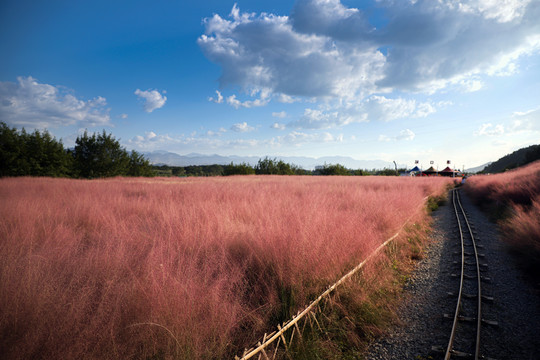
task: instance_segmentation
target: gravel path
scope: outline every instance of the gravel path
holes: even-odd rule
[[[459,272],[459,265],[452,263],[460,259],[460,255],[454,253],[460,250],[459,234],[454,234],[455,218],[450,201],[433,213],[435,231],[432,234],[432,243],[427,249],[405,290],[405,300],[398,310],[399,318],[398,322],[385,337],[370,345],[365,359],[443,359],[445,354],[431,351],[433,345],[440,345],[446,348],[452,324],[451,320],[442,318],[444,313],[454,314],[456,298],[448,295],[447,292],[456,292],[459,285],[459,278],[455,278],[450,275]],[[482,261],[490,266],[483,276],[491,277],[491,281],[483,284],[483,293],[494,298],[493,303],[483,302],[483,319],[498,321],[499,325],[495,327],[483,324],[481,354],[487,357],[497,359],[540,359],[540,292],[525,281],[521,273],[515,266],[515,261],[508,253],[499,236],[497,229],[480,210],[473,205],[463,192],[461,192],[462,203],[477,231],[477,236],[484,247],[478,251],[486,255]]]

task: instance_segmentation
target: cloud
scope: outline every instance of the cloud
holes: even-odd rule
[[[412,141],[415,137],[415,133],[409,129],[407,129],[400,131],[400,133],[396,136],[379,135],[378,140],[380,142],[400,141],[404,140],[405,141]]]
[[[119,118],[123,119],[127,119],[128,118],[128,114],[124,113],[123,113],[119,115]]]
[[[518,132],[527,132],[540,131],[540,108],[530,110],[526,111],[516,112],[512,115],[512,120],[510,125],[508,128],[509,132],[515,133]]]
[[[138,89],[133,93],[143,100],[144,104],[144,108],[147,113],[150,113],[157,109],[161,108],[166,104],[167,97],[162,94],[156,90],[148,90],[142,91]],[[165,91],[162,92],[165,94]]]
[[[207,99],[211,102],[214,102],[219,104],[223,102],[223,97],[220,91],[216,90],[216,98],[210,97]]]
[[[289,104],[302,101],[299,98],[283,94],[279,94],[277,97],[277,101],[283,103],[287,103]]]
[[[403,140],[410,141],[414,139],[415,137],[415,133],[409,129],[405,129],[400,132],[398,136],[396,136],[396,140]]]
[[[316,36],[295,31],[289,17],[263,13],[259,15],[242,13],[235,7],[230,20],[216,15],[205,20],[205,33],[199,37],[198,43],[204,54],[212,61],[220,65],[222,69],[221,85],[239,85],[247,92],[254,90],[265,90],[277,95],[284,101],[290,101],[299,96],[317,97],[332,96],[354,96],[360,88],[370,88],[380,77],[380,68],[385,58],[374,45],[365,49],[336,46],[334,39],[324,36]]]
[[[287,113],[284,111],[280,111],[282,112],[272,112],[272,116],[278,118],[283,118],[287,117]]]
[[[280,136],[275,137],[270,140],[270,144],[274,147],[287,146],[293,146],[298,147],[304,144],[309,143],[339,143],[343,142],[344,138],[342,134],[334,135],[328,132],[317,132],[311,133],[296,131],[292,131],[286,135]]]
[[[249,126],[246,121],[241,123],[237,123],[231,126],[231,130],[237,132],[250,132],[254,130],[254,127]]]
[[[493,0],[474,0],[472,1],[464,1],[458,4],[458,9],[461,11],[467,13],[480,14],[487,19],[494,19],[501,23],[509,22],[521,17],[522,17],[528,4],[532,1],[530,0],[511,0],[507,1]]]
[[[490,123],[485,123],[480,126],[478,130],[474,132],[475,137],[476,136],[492,136],[503,135],[505,132],[504,127],[502,124],[494,125]]]
[[[384,96],[374,95],[363,101],[346,104],[340,103],[334,106],[330,105],[323,106],[319,109],[314,109],[308,108],[304,110],[304,114],[298,119],[293,121],[288,124],[289,127],[305,129],[320,129],[340,127],[353,123],[372,121],[381,121],[386,122],[406,118],[419,118],[426,117],[435,112],[437,107],[447,106],[448,104],[443,102],[435,104],[429,101],[425,102],[419,102],[414,99],[394,98],[388,98]]]
[[[385,22],[379,28],[371,25],[370,16],[372,9],[363,10],[346,6],[338,0],[297,0],[289,16],[244,13],[235,5],[228,19],[218,15],[205,19],[205,33],[199,37],[198,44],[208,59],[222,66],[221,85],[239,86],[246,92],[265,89],[279,97],[360,98],[384,91],[398,90],[430,93],[477,76],[503,75],[518,71],[517,61],[522,57],[540,51],[540,7],[537,1],[523,0],[510,0],[502,2],[494,0],[427,0],[407,1],[379,0],[371,5],[382,12]],[[468,91],[478,89],[480,82],[467,84]]]
[[[408,100],[400,97],[394,99],[381,96],[373,95],[364,102],[360,107],[361,111],[365,113],[368,119],[372,120],[387,121],[391,121],[404,118],[420,118],[425,117],[437,111],[431,102],[425,102],[419,103],[413,99]]]
[[[105,98],[99,96],[91,100],[83,101],[74,96],[71,91],[61,87],[40,83],[32,77],[17,77],[17,83],[9,82],[0,82],[0,117],[8,123],[19,126],[25,126],[33,128],[45,128],[61,126],[76,125],[80,127],[99,126],[110,126],[110,110],[106,107],[107,103]]]
[[[285,124],[278,123],[276,122],[271,125],[271,128],[278,130],[283,130],[287,127],[286,126]]]
[[[180,135],[158,134],[151,131],[147,132],[143,135],[137,135],[127,141],[127,145],[141,151],[152,151],[166,148],[172,151],[176,151],[180,153],[198,151],[205,152],[211,149],[223,151],[225,149],[235,149],[258,148],[261,144],[260,140],[250,139],[233,139],[225,140],[215,135],[227,131],[220,128],[218,132],[205,133],[200,135],[194,133],[187,135]]]
[[[236,95],[232,95],[228,97],[227,98],[227,103],[236,109],[238,109],[242,107],[245,108],[249,108],[255,107],[267,105],[270,100],[270,98],[263,96],[259,99],[251,100],[241,101],[236,98]]]

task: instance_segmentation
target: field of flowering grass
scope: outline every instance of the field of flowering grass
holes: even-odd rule
[[[476,176],[469,178],[465,188],[470,196],[478,203],[485,205],[495,216],[500,221],[505,238],[512,247],[523,255],[522,260],[527,261],[540,278],[540,160],[526,166],[500,174]]]
[[[425,212],[419,211],[426,196],[442,194],[451,180],[442,178],[358,177],[303,177],[246,176],[221,178],[80,180],[41,178],[0,178],[0,353],[7,359],[49,358],[64,359],[97,358],[223,358],[254,342],[261,334],[295,312],[399,229],[408,218],[425,218]]]

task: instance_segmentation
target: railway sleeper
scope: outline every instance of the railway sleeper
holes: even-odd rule
[[[455,356],[460,357],[474,358],[473,354],[468,353],[455,350],[451,350],[450,353]],[[446,348],[442,346],[438,345],[434,346],[432,346],[432,351],[440,353],[446,353]]]
[[[457,357],[465,357],[474,358],[474,355],[469,353],[456,350],[451,350],[451,355],[453,355]],[[434,345],[436,346],[432,346],[432,351],[440,353],[446,353],[446,348],[442,346],[438,345]],[[496,360],[496,359],[488,357],[482,355],[478,358],[485,360]]]
[[[467,279],[476,279],[477,277],[478,276],[466,274],[463,274],[463,277]],[[491,280],[491,278],[483,276],[480,276],[480,279],[483,281],[490,282]],[[454,277],[460,277],[460,275],[455,273],[452,273],[451,276]]]
[[[459,315],[457,319],[460,321],[465,322],[476,322],[478,318],[467,316]],[[497,326],[498,326],[498,322],[497,321],[484,319],[482,317],[481,322],[486,325]],[[452,320],[454,319],[454,315],[445,313],[443,315],[444,318]]]
[[[468,358],[474,358],[474,355],[470,353],[460,351],[452,349],[450,352],[450,353],[452,356]],[[446,349],[442,346],[432,346],[432,351],[433,351],[441,353],[446,353]]]
[[[495,299],[491,296],[486,295],[482,295],[482,300],[486,302],[493,302],[494,300]],[[462,293],[462,296],[468,299],[472,299],[477,298],[477,294],[474,294]],[[453,297],[458,295],[454,292],[447,292],[447,295]]]
[[[467,322],[475,322],[477,318],[464,316],[462,315],[460,315],[456,318],[460,321]],[[454,315],[445,313],[443,315],[444,318],[452,320],[454,319]]]
[[[474,253],[468,252],[464,252],[464,255],[469,256],[474,256]],[[482,253],[478,253],[477,256],[481,258],[484,258],[485,256],[486,255]],[[455,255],[460,255],[461,253],[460,251],[456,251],[452,253]]]

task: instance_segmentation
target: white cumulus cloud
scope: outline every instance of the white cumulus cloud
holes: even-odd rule
[[[400,141],[404,140],[405,141],[411,141],[415,138],[415,134],[412,130],[408,129],[407,129],[400,131],[400,132],[397,136],[379,135],[378,140],[380,142]]]
[[[282,112],[272,112],[272,116],[278,118],[283,118],[287,117],[287,113],[284,111],[280,111]]]
[[[166,103],[167,97],[158,91],[149,89],[144,91],[138,89],[133,93],[143,100],[144,104],[144,108],[146,112],[150,113],[155,110],[163,107]]]
[[[383,90],[427,91],[432,92],[473,76],[494,74],[494,69],[504,66],[507,71],[515,69],[520,56],[540,51],[540,43],[536,39],[540,33],[540,8],[537,1],[527,0],[427,0],[407,1],[379,0],[376,5],[388,21],[377,28],[370,23],[370,9],[365,11],[345,5],[339,0],[297,0],[290,15],[242,13],[236,4],[228,19],[216,14],[205,20],[205,33],[199,37],[198,44],[206,56],[222,68],[221,85],[241,86],[248,93],[254,89],[266,89],[280,97],[300,97],[362,98]],[[468,87],[475,90],[481,84],[473,83]]]
[[[284,130],[286,127],[286,125],[281,123],[275,122],[271,125],[271,128],[278,130]]]
[[[99,96],[91,100],[86,101],[79,99],[68,90],[62,87],[41,83],[36,79],[29,77],[18,77],[16,83],[10,82],[0,82],[0,118],[10,124],[35,128],[44,128],[60,126],[75,125],[82,127],[110,125],[110,110],[106,107],[107,103],[105,98]]]
[[[494,125],[490,123],[483,123],[479,128],[474,134],[474,135],[479,136],[495,136],[504,134],[505,130],[504,131],[504,126],[501,124]]]
[[[234,124],[231,126],[231,130],[237,132],[250,132],[254,130],[254,127],[248,125],[247,122],[241,122],[243,123],[238,123]]]
[[[223,102],[223,97],[220,91],[216,90],[216,97],[210,97],[207,99],[211,102],[214,102],[219,104]]]

